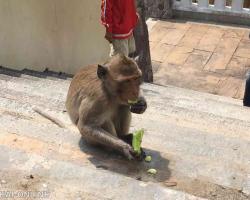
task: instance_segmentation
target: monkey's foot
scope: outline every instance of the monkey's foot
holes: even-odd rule
[[[146,158],[146,154],[144,150],[143,149],[142,147],[141,149],[141,153],[139,155],[137,154],[134,156],[137,161],[142,161]]]
[[[125,147],[124,145],[123,152],[124,156],[129,160],[133,160],[134,158],[134,151],[132,147],[133,146],[127,145]]]

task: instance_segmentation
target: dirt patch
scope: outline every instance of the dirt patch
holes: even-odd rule
[[[28,173],[24,174],[20,174],[20,172],[12,171],[1,171],[0,174],[0,199],[12,200],[13,199],[18,199],[22,200],[23,199],[45,199],[49,198],[49,193],[46,181],[41,177],[37,175],[33,175]]]
[[[177,190],[183,191],[187,193],[191,194],[195,196],[204,198],[210,200],[249,200],[250,196],[245,195],[242,191],[234,189],[228,188],[218,185],[198,180],[197,179],[191,180],[187,178],[182,178],[179,180],[175,180],[177,183],[177,185],[170,188]],[[166,187],[166,184],[162,183],[162,185]]]

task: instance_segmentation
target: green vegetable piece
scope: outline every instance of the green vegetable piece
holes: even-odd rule
[[[134,104],[138,102],[138,100],[132,101],[133,100],[128,100],[129,105],[130,104]]]
[[[147,171],[147,172],[154,175],[157,174],[157,170],[152,168]]]
[[[142,139],[144,134],[144,130],[142,129],[137,131],[136,130],[133,134],[133,136],[132,145],[134,150],[139,156],[141,153],[141,147]]]
[[[145,161],[147,162],[151,162],[152,158],[151,156],[146,156]]]

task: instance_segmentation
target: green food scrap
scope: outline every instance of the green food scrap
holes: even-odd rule
[[[152,158],[151,156],[146,156],[145,161],[147,162],[151,162]]]
[[[132,145],[134,150],[139,156],[141,153],[141,147],[142,139],[144,134],[144,130],[142,129],[137,131],[136,130],[133,134],[133,136]]]
[[[129,105],[130,104],[134,104],[138,102],[138,100],[132,101],[133,100],[128,100]]]
[[[157,174],[157,170],[152,168],[147,171],[147,172],[154,175]]]

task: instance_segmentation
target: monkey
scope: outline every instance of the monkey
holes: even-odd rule
[[[99,64],[86,66],[77,72],[70,83],[65,106],[71,120],[77,127],[84,140],[89,143],[95,145],[99,145],[110,148],[123,154],[128,160],[138,159],[132,147],[132,136],[129,131],[131,120],[131,112],[138,114],[144,113],[147,108],[147,103],[140,87],[142,83],[142,73],[135,61],[127,56],[121,54],[117,54],[110,58],[102,65]],[[127,100],[136,101],[137,99],[137,103],[130,105]],[[142,156],[145,156],[143,151]]]

